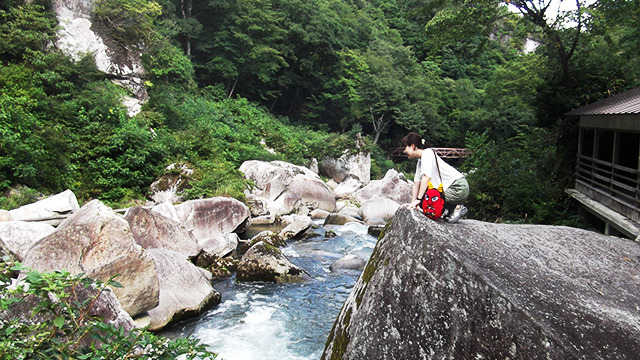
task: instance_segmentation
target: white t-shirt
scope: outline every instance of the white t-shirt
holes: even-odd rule
[[[431,180],[432,185],[437,188],[442,182],[443,186],[443,190],[446,191],[451,184],[456,180],[465,177],[460,172],[440,158],[431,148],[429,148],[424,150],[420,159],[418,160],[414,182],[420,182],[423,174],[427,175]],[[440,172],[438,172],[438,168],[436,165],[436,156],[437,158],[437,162]],[[443,176],[441,180],[439,173]]]

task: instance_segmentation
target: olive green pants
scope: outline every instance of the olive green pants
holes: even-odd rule
[[[461,204],[465,202],[469,195],[469,185],[466,178],[462,177],[462,178],[455,180],[447,189],[444,194],[445,202],[448,205],[456,205]]]

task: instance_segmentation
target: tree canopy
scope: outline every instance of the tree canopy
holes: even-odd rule
[[[141,51],[149,100],[139,115],[129,118],[119,99],[127,93],[97,69],[91,56],[73,60],[56,48],[57,22],[49,1],[0,0],[0,190],[22,184],[46,193],[72,187],[82,199],[99,198],[118,205],[143,200],[149,185],[170,162],[185,161],[197,167],[189,197],[228,195],[241,198],[245,182],[236,169],[245,159],[285,160],[304,165],[314,158],[337,154],[349,147],[356,132],[361,132],[373,154],[374,176],[382,176],[391,165],[410,173],[411,164],[386,156],[408,131],[418,132],[434,146],[474,148],[474,157],[466,161],[474,189],[469,206],[480,218],[552,222],[570,218],[570,208],[562,191],[572,178],[577,125],[563,116],[565,112],[640,84],[638,2],[629,0],[597,0],[551,20],[549,1],[447,0],[223,0],[195,2],[191,0],[100,0],[92,18],[122,45]],[[545,210],[535,204],[541,182],[552,183]]]

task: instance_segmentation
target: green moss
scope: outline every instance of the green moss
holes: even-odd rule
[[[352,313],[352,309],[348,309],[346,313],[342,322],[339,330],[335,329],[338,327],[338,321],[335,322],[325,346],[325,348],[331,343],[333,343],[332,351],[330,359],[333,360],[341,360],[343,356],[350,341],[350,337],[348,333],[348,329]],[[320,360],[325,360],[326,358],[324,353]]]

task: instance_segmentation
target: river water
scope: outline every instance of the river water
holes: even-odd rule
[[[232,360],[254,360],[287,359],[294,360],[319,359],[334,321],[361,271],[347,271],[331,272],[329,268],[334,261],[348,254],[356,254],[368,261],[377,241],[375,237],[367,234],[367,226],[355,223],[340,226],[330,225],[308,230],[315,236],[301,240],[290,240],[287,246],[281,249],[291,262],[306,270],[313,277],[309,281],[297,284],[238,283],[232,278],[214,283],[214,288],[222,294],[222,303],[197,318],[181,323],[166,331],[167,336],[191,336],[199,339],[213,351],[219,354],[219,359]],[[335,232],[336,237],[325,237],[326,229]]]

